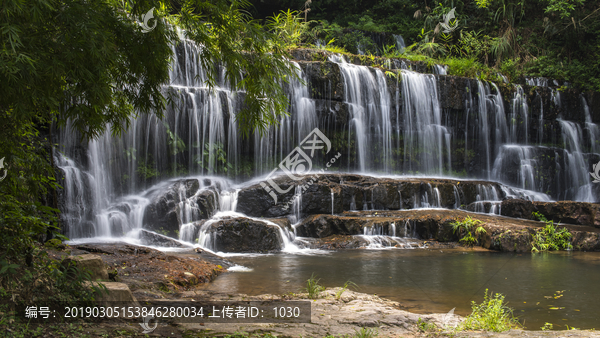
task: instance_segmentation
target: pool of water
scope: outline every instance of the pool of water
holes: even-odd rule
[[[255,295],[268,293],[277,294],[301,291],[307,279],[314,273],[321,279],[319,284],[329,287],[341,286],[349,280],[357,284],[360,292],[371,293],[400,302],[407,310],[418,313],[445,313],[456,307],[455,314],[466,315],[471,312],[471,301],[481,302],[486,289],[503,295],[527,329],[538,330],[547,322],[553,324],[555,329],[566,329],[566,326],[584,329],[600,328],[600,253],[568,252],[536,254],[520,254],[457,250],[434,250],[426,249],[394,250],[350,250],[308,255],[287,254],[260,255],[229,257],[231,261],[249,269],[240,268],[222,275],[205,287],[210,290]]]

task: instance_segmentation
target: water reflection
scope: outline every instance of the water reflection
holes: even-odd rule
[[[276,294],[301,291],[305,282],[313,272],[321,279],[320,284],[329,287],[341,286],[350,279],[360,287],[358,291],[370,293],[401,302],[406,309],[417,313],[447,312],[456,306],[456,314],[466,315],[470,312],[470,301],[481,302],[486,289],[506,295],[506,299],[528,329],[539,329],[546,322],[553,323],[556,329],[566,329],[566,325],[579,328],[600,328],[600,322],[597,315],[600,311],[600,291],[597,286],[600,281],[600,253],[581,253],[521,254],[452,250],[350,250],[318,255],[301,255],[281,254],[275,255],[231,258],[235,263],[253,269],[248,272],[235,272],[223,274],[206,287],[210,290],[254,295],[267,293]]]

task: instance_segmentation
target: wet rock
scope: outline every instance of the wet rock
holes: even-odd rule
[[[140,240],[143,245],[166,247],[170,247],[183,248],[190,247],[184,244],[169,237],[153,232],[141,228],[139,235]]]
[[[215,251],[232,252],[267,252],[278,251],[282,249],[282,241],[279,226],[256,220],[240,217],[220,220],[211,224],[207,231],[211,238],[214,244]]]
[[[169,186],[155,193],[151,198],[151,202],[146,208],[144,213],[143,224],[144,228],[155,231],[164,231],[171,236],[175,236],[179,229],[179,225],[183,223],[181,207],[190,209],[195,219],[208,219],[214,214],[218,207],[218,195],[212,187],[200,190],[200,182],[196,179],[186,179],[175,182]],[[203,186],[210,185],[210,182],[203,182]]]
[[[353,235],[362,234],[366,222],[361,222],[360,219],[352,217],[344,217],[329,215],[311,215],[304,220],[300,225],[296,227],[296,232],[298,236],[304,237],[321,238],[336,235]]]
[[[316,215],[308,217],[296,228],[298,236],[319,238],[323,239],[332,236],[342,236],[363,234],[365,227],[368,233],[386,235],[392,235],[395,228],[395,236],[426,240],[436,240],[440,242],[456,242],[461,238],[453,229],[453,223],[464,219],[468,216],[481,221],[481,226],[485,229],[485,233],[476,235],[477,244],[487,249],[514,252],[530,252],[532,236],[537,231],[544,227],[544,223],[535,221],[480,214],[475,214],[458,210],[411,210],[389,211],[374,211],[346,212],[341,215]],[[591,227],[561,224],[569,229],[573,236],[571,242],[575,250],[595,251],[600,249],[599,230]]]
[[[508,199],[503,201],[501,211],[504,216],[527,219],[534,219],[532,212],[538,212],[542,214],[548,219],[557,222],[580,225],[590,226],[600,228],[600,205],[595,203],[567,201],[549,202],[530,201],[519,199]]]
[[[431,206],[450,208],[455,208],[472,203],[480,197],[483,190],[494,190],[500,199],[506,197],[499,183],[494,182],[470,180],[466,181],[450,179],[386,178],[380,178],[363,175],[343,174],[318,174],[303,177],[299,180],[294,180],[286,176],[280,176],[273,180],[278,187],[286,193],[277,194],[268,182],[264,182],[277,198],[277,205],[269,193],[259,183],[240,190],[237,211],[254,217],[279,217],[293,214],[292,201],[297,188],[302,190],[301,215],[326,214],[332,214],[332,195],[333,191],[333,213],[355,210],[395,210]]]

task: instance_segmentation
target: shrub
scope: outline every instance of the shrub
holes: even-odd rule
[[[549,220],[543,215],[537,212],[533,212],[532,215],[539,220],[546,223],[545,227],[536,231],[536,232],[532,237],[532,252],[556,250],[565,250],[572,249],[572,244],[569,242],[572,235],[567,228],[563,227],[559,230],[555,225],[553,220]]]
[[[482,221],[467,216],[463,221],[456,221],[450,224],[453,226],[453,233],[458,232],[461,236],[459,242],[471,246],[477,243],[477,239],[473,235],[473,231],[478,238],[481,233],[486,233],[486,229],[479,225],[483,223]]]
[[[306,286],[305,290],[308,294],[308,297],[312,299],[316,299],[320,297],[320,292],[324,291],[324,287],[318,284],[320,280],[317,276],[313,273],[310,278],[306,281]]]
[[[460,330],[481,330],[497,332],[501,332],[520,327],[521,326],[517,319],[513,316],[513,309],[505,305],[504,300],[504,295],[496,293],[492,299],[491,292],[488,296],[488,289],[486,289],[483,302],[481,304],[477,304],[472,300],[472,313],[466,317],[462,324],[457,328]]]

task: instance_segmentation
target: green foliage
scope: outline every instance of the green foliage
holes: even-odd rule
[[[166,130],[167,136],[167,142],[169,149],[169,151],[172,156],[176,155],[185,151],[186,147],[186,146],[183,140],[176,134],[171,131],[168,124],[167,123],[163,123],[164,126]]]
[[[436,331],[437,330],[437,326],[434,324],[427,321],[425,321],[420,318],[418,318],[417,325],[418,330],[423,333],[428,332]]]
[[[376,329],[366,328],[365,329],[364,327],[359,330],[355,330],[355,334],[354,334],[353,338],[370,338],[378,336],[378,333]]]
[[[226,173],[233,168],[232,164],[227,161],[227,155],[222,144],[218,142],[214,143],[205,142],[204,149],[202,155],[202,159],[196,159],[197,164],[203,165],[203,168],[207,170],[209,174]]]
[[[559,14],[561,18],[567,18],[571,16],[573,11],[574,11],[576,6],[582,6],[586,0],[548,0],[548,6],[544,9],[545,13],[550,13],[554,12]]]
[[[545,216],[537,212],[533,212],[531,215],[541,221],[546,223],[545,227],[541,229],[538,229],[534,235],[532,235],[532,252],[548,251],[555,250],[567,250],[572,249],[572,245],[570,242],[572,235],[565,227],[558,229],[552,220],[548,220]]]
[[[310,278],[306,281],[306,286],[304,290],[308,293],[308,297],[312,299],[316,299],[320,297],[320,292],[324,291],[324,287],[318,284],[320,280],[317,276],[313,273]]]
[[[214,86],[221,70],[220,66],[225,66],[224,73],[233,90],[245,90],[244,109],[236,114],[236,120],[243,134],[248,136],[251,131],[265,132],[269,126],[277,123],[282,115],[287,115],[288,100],[281,83],[287,83],[294,78],[299,79],[294,69],[287,61],[286,42],[277,38],[277,32],[267,31],[244,10],[251,4],[244,0],[230,2],[225,0],[199,2],[190,0],[181,2],[181,7],[173,17],[175,24],[183,29],[185,37],[203,45],[200,63],[208,72],[208,84]],[[291,28],[284,33],[296,32],[295,28]],[[298,25],[297,21],[293,21],[293,25]],[[286,18],[281,17],[284,23]]]
[[[90,287],[85,286],[84,282],[91,280],[89,272],[78,269],[72,261],[67,267],[56,260],[50,258],[45,251],[35,247],[31,253],[29,265],[25,265],[10,263],[6,260],[6,256],[0,257],[0,301],[9,302],[16,304],[46,301],[53,302],[92,302],[96,295],[105,290],[102,284]]]
[[[128,128],[132,117],[143,114],[154,114],[160,118],[168,100],[163,95],[163,86],[169,82],[169,67],[173,54],[173,46],[179,42],[178,32],[203,46],[200,62],[208,72],[208,85],[213,87],[223,70],[233,90],[244,90],[245,109],[236,115],[238,124],[246,135],[254,129],[261,133],[286,114],[288,101],[281,84],[299,76],[286,60],[287,54],[282,41],[251,18],[244,10],[250,4],[246,1],[202,1],[184,0],[175,4],[156,0],[132,2],[115,0],[84,2],[72,0],[6,0],[0,12],[1,31],[0,58],[0,117],[2,123],[0,130],[0,157],[5,159],[8,175],[0,184],[0,232],[0,256],[3,263],[2,284],[15,271],[48,271],[44,266],[30,266],[30,254],[41,241],[59,236],[57,184],[54,177],[52,133],[56,127],[68,127],[85,141],[98,137],[108,130],[116,134]],[[136,19],[153,7],[156,26],[149,32],[143,32]],[[174,156],[186,150],[183,141],[167,128],[169,147]],[[159,175],[145,167],[138,167],[138,173],[147,178]],[[137,161],[135,149],[125,149],[129,161]],[[173,172],[183,172],[177,166]]]
[[[480,330],[497,332],[501,332],[520,327],[518,320],[513,315],[513,309],[507,306],[504,302],[505,296],[497,293],[491,298],[492,294],[488,295],[488,290],[486,289],[483,302],[481,304],[477,304],[472,300],[472,313],[468,315],[465,319],[457,328],[459,330]]]
[[[339,300],[344,292],[348,289],[348,287],[358,288],[358,285],[355,283],[349,280],[343,285],[343,286],[341,289],[336,292],[336,294],[335,298]]]
[[[156,169],[155,168],[154,163],[141,161],[137,163],[136,173],[140,176],[141,179],[146,180],[150,180],[156,178],[160,176],[160,172]]]
[[[468,215],[463,221],[455,221],[451,224],[453,227],[453,233],[458,232],[461,236],[459,241],[469,246],[472,246],[476,244],[478,240],[473,236],[473,231],[479,239],[479,235],[486,233],[486,229],[479,225],[484,223],[478,219],[473,219]]]
[[[539,328],[543,331],[550,330],[554,329],[553,328],[553,324],[547,322],[544,324],[545,325]]]
[[[282,11],[278,14],[267,19],[267,28],[273,31],[277,39],[281,41],[286,48],[296,48],[301,42],[307,33],[309,28],[309,22],[304,21],[301,17],[302,13],[288,9],[287,11]]]

